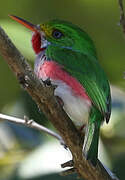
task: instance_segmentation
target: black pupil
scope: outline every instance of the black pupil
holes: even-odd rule
[[[58,39],[62,37],[63,36],[62,32],[58,31],[59,30],[54,30],[52,35],[53,35],[54,38]]]

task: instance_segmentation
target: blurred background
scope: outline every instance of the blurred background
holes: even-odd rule
[[[31,46],[31,32],[19,24],[15,22],[8,17],[8,14],[13,14],[28,20],[36,25],[51,19],[64,19],[78,25],[86,31],[92,38],[95,43],[100,63],[104,69],[112,86],[112,115],[108,125],[104,124],[101,130],[101,134],[99,150],[99,157],[103,163],[111,169],[121,180],[125,179],[124,167],[125,165],[125,90],[125,81],[124,77],[125,65],[125,38],[119,25],[119,20],[120,16],[118,3],[117,0],[107,0],[103,1],[97,0],[65,0],[61,1],[57,0],[22,0],[17,2],[17,0],[0,1],[0,24],[4,29],[20,51],[28,60],[31,65],[33,66],[35,56]],[[65,150],[55,139],[37,131],[26,127],[0,120],[0,180],[42,180],[57,179],[64,180],[76,179],[76,175],[70,175],[66,177],[61,177],[59,174],[62,170],[59,165],[71,159],[71,155],[70,152]],[[54,129],[52,126],[40,111],[27,93],[20,87],[15,77],[1,56],[0,57],[0,112],[10,115],[23,118],[24,114],[49,128]]]

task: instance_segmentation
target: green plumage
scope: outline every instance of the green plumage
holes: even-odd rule
[[[63,37],[59,39],[55,39],[51,37],[46,37],[49,42],[51,42],[51,46],[48,46],[46,53],[47,57],[56,61],[63,66],[64,69],[74,77],[82,84],[85,89],[87,94],[91,98],[92,105],[86,130],[84,143],[83,148],[83,152],[87,159],[91,161],[93,165],[96,165],[98,152],[98,143],[100,126],[104,119],[108,122],[110,117],[111,109],[111,100],[109,83],[103,70],[100,66],[97,60],[96,50],[92,41],[88,35],[82,30],[76,26],[70,23],[64,21],[54,20],[47,23],[51,28],[56,29],[63,33]]]

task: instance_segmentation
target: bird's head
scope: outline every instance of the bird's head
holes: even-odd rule
[[[10,17],[23,25],[29,29],[33,32],[32,39],[32,46],[36,54],[39,54],[41,51],[46,50],[54,52],[55,50],[62,51],[69,50],[77,52],[83,52],[86,54],[91,54],[96,55],[95,48],[91,39],[87,34],[87,33],[82,30],[77,26],[69,22],[60,20],[51,20],[45,23],[39,25],[35,25],[23,19],[13,15],[10,15]]]

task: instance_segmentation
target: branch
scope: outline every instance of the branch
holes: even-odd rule
[[[58,134],[45,127],[41,125],[40,125],[33,120],[31,118],[31,121],[28,117],[24,116],[24,119],[21,119],[16,117],[10,116],[3,114],[0,113],[0,119],[8,120],[8,121],[19,124],[24,125],[28,127],[33,128],[42,132],[44,132],[48,134],[49,135],[50,135],[58,140],[59,140],[60,144],[64,146],[65,148],[66,146],[61,136]]]
[[[51,122],[58,131],[61,136],[69,149],[70,149],[71,152],[73,157],[74,167],[81,178],[88,180],[111,180],[113,179],[108,173],[101,163],[98,162],[97,166],[93,167],[85,158],[82,153],[82,146],[81,137],[79,133],[72,122],[67,115],[63,110],[59,104],[57,103],[56,99],[53,95],[54,88],[52,87],[45,87],[41,82],[35,75],[31,68],[24,58],[10,40],[1,27],[0,30],[0,52],[8,64],[11,69],[15,74],[17,78],[23,85],[26,91],[30,94],[41,110]]]
[[[123,1],[122,0],[118,0],[119,5],[120,9],[120,24],[121,24],[124,35],[125,35],[125,16],[124,12]]]

